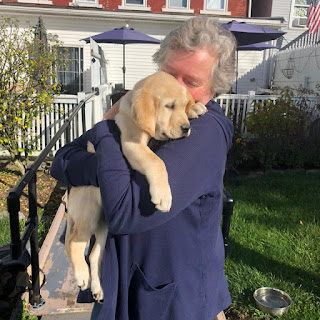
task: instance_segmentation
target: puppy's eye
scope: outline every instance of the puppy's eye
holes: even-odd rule
[[[167,108],[170,109],[174,109],[174,104],[170,104],[166,105]]]

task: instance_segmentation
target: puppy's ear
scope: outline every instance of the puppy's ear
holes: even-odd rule
[[[156,119],[159,102],[157,98],[153,96],[151,92],[145,88],[140,88],[142,89],[137,90],[134,95],[132,104],[131,109],[131,116],[135,123],[143,130],[150,134],[151,137],[154,137],[155,133]]]
[[[186,91],[186,97],[188,101],[186,108],[186,110],[185,110],[188,115],[189,110],[194,106],[195,102],[193,98],[187,89],[185,89]]]

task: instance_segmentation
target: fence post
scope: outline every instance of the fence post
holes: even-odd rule
[[[79,132],[84,133],[86,130],[86,109],[85,111],[86,104],[84,103],[82,107],[81,114],[81,119],[82,131]],[[78,104],[83,100],[85,99],[85,92],[78,92],[77,96],[78,102]],[[80,128],[80,124],[81,123],[77,123],[77,127]],[[80,120],[78,116],[78,121],[80,122]],[[79,135],[80,137],[80,134]]]
[[[248,91],[248,100],[247,113],[253,111],[255,96],[256,95],[255,91]]]

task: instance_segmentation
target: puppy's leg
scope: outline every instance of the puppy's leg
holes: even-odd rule
[[[101,285],[100,279],[101,275],[101,264],[103,255],[103,251],[106,243],[108,233],[108,229],[104,221],[99,226],[95,234],[95,238],[96,238],[94,246],[90,254],[89,261],[90,259],[91,282],[91,289],[94,299],[100,302],[104,299],[103,292]]]
[[[66,228],[65,243],[65,248],[67,255],[71,261],[71,254],[70,243],[70,239],[74,225],[74,222],[72,218],[68,213],[67,216],[67,224]]]
[[[77,224],[75,223],[73,232],[70,238],[70,259],[73,265],[74,269],[74,274],[76,281],[77,285],[82,289],[80,290],[86,290],[90,285],[90,277],[89,268],[85,260],[85,256],[84,255],[87,244],[91,236],[91,233],[88,233],[85,228],[78,228]]]
[[[121,141],[122,143],[123,152],[132,167],[136,170],[145,175],[149,183],[149,189],[151,197],[151,200],[155,205],[157,209],[164,212],[168,212],[170,210],[172,202],[172,196],[171,191],[168,180],[168,176],[166,168],[164,162],[154,153],[150,150],[146,144],[142,143],[135,143],[129,142],[124,136]]]

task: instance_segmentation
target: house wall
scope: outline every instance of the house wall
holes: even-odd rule
[[[227,4],[228,8],[228,13],[223,12],[219,13],[217,10],[215,13],[217,15],[230,15],[237,17],[247,17],[247,7],[248,5],[247,0],[228,0]],[[147,0],[147,7],[150,8],[150,12],[155,13],[163,13],[162,9],[167,7],[167,0]],[[97,2],[101,5],[102,9],[108,10],[115,11],[119,10],[119,6],[122,6],[123,0],[100,0]],[[190,0],[190,9],[192,9],[194,14],[200,14],[200,11],[205,9],[205,0]],[[48,0],[51,1],[53,6],[68,7],[72,4],[73,0]],[[20,0],[5,0],[0,2],[6,2],[10,3],[15,2],[19,2],[28,3],[27,0],[18,1]],[[41,1],[48,1],[46,0],[39,0],[35,2],[35,0],[30,0],[30,3],[37,3],[41,4]],[[82,2],[80,7],[85,7],[84,1]],[[126,10],[131,11],[130,7],[120,10]],[[145,10],[142,6],[141,11]],[[75,3],[76,8],[78,3]]]
[[[133,12],[116,9],[122,4],[121,0],[100,0],[108,10],[93,8],[83,8],[69,7],[69,0],[52,0],[54,4],[65,5],[65,7],[54,8],[49,6],[28,5],[24,4],[12,6],[8,6],[2,1],[0,5],[0,15],[15,15],[21,20],[29,20],[31,25],[36,25],[39,15],[41,15],[48,32],[57,34],[65,46],[83,47],[84,57],[84,91],[91,92],[91,60],[90,45],[80,40],[114,28],[128,24],[132,28],[161,40],[174,28],[180,25],[193,15],[178,13],[171,13]],[[250,90],[256,90],[258,86],[268,88],[269,72],[268,56],[262,52],[239,52],[239,70],[238,93],[246,93]],[[126,89],[131,89],[137,81],[154,72],[158,68],[152,61],[152,56],[160,45],[154,44],[134,44],[126,46]],[[100,44],[104,51],[107,62],[107,82],[113,84],[122,83],[122,45],[110,44]],[[247,0],[228,0],[231,15],[227,16],[212,15],[219,19],[221,23],[237,18],[233,15],[243,16],[241,21],[246,21]],[[165,0],[147,0],[149,4],[156,10],[160,10],[165,4]],[[272,21],[257,19],[249,22],[270,26],[279,24],[279,21],[273,20]],[[195,11],[203,9],[203,0],[192,0],[191,6]]]
[[[231,13],[231,16],[236,17],[247,17],[248,7],[248,1],[246,0],[229,0],[228,5],[228,9]]]
[[[302,87],[309,90],[316,90],[316,86],[320,83],[320,45],[311,47],[291,50],[287,50],[280,53],[276,56],[275,67],[275,71],[274,86],[282,88],[286,86],[289,86],[296,89]],[[286,68],[292,70],[292,77],[293,78],[289,79],[285,76],[286,72]]]
[[[285,26],[282,30],[286,32],[281,45],[282,50],[277,53],[273,67],[274,71],[273,78],[273,86],[282,88],[286,86],[297,88],[300,86],[313,90],[320,81],[320,57],[319,59],[320,48],[316,45],[319,34],[315,35],[311,35],[307,27],[292,27],[291,24],[293,12],[293,8],[294,0],[273,0],[272,17],[276,17],[283,16],[286,20]],[[291,79],[289,79],[283,74],[285,73],[284,69],[290,69],[293,68],[293,75]]]

